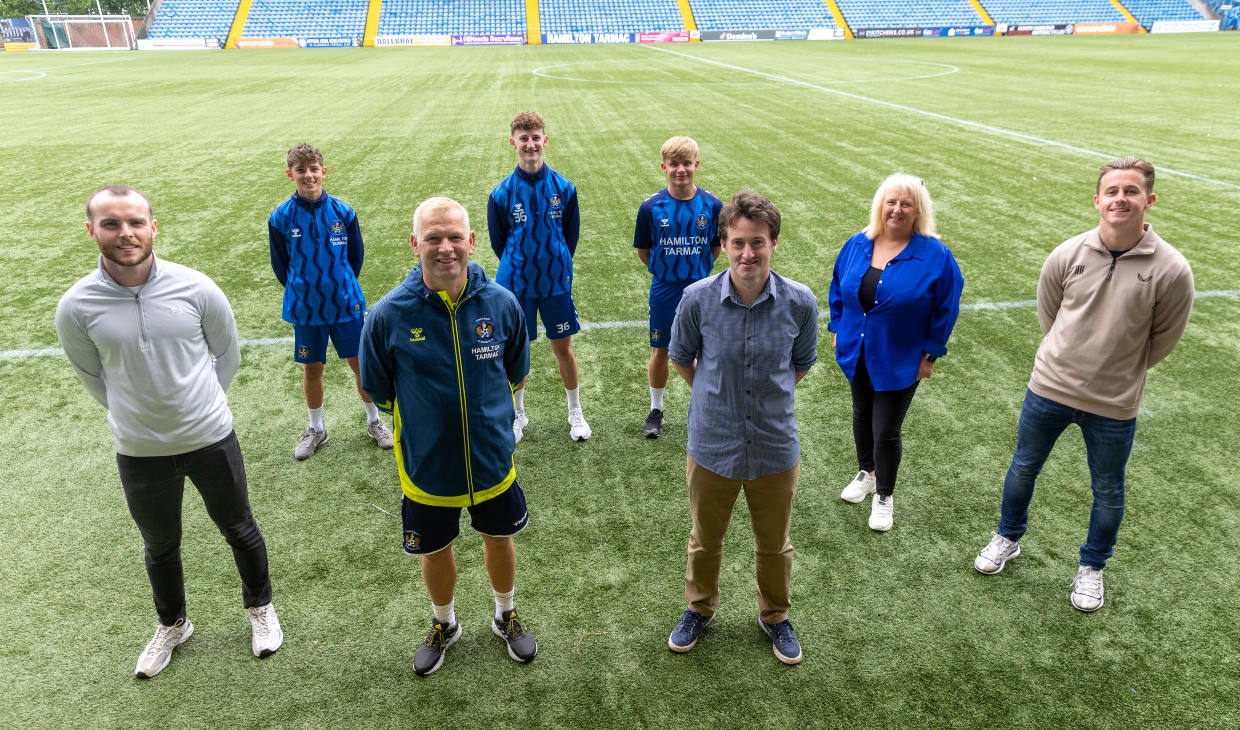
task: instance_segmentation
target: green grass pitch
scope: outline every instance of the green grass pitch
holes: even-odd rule
[[[249,346],[229,398],[249,468],[252,504],[267,540],[286,644],[274,658],[254,660],[231,556],[191,488],[186,498],[184,555],[194,635],[159,678],[138,682],[131,670],[155,623],[137,532],[126,511],[104,415],[59,357],[0,358],[0,725],[7,727],[421,728],[510,727],[1236,727],[1239,722],[1240,419],[1240,297],[1199,298],[1181,348],[1152,372],[1129,471],[1128,509],[1100,613],[1081,615],[1066,600],[1091,504],[1082,441],[1074,429],[1060,443],[1041,478],[1023,556],[997,577],[980,577],[970,564],[994,527],[1024,389],[1040,335],[1032,307],[964,311],[942,363],[910,409],[893,532],[867,530],[867,508],[837,498],[855,471],[847,386],[823,337],[820,362],[797,390],[804,470],[791,526],[795,555],[792,616],[807,657],[798,668],[779,665],[755,623],[752,542],[742,501],[728,538],[719,617],[690,655],[672,655],[665,638],[681,613],[689,517],[683,470],[688,389],[673,377],[664,439],[644,441],[646,337],[641,327],[590,330],[575,338],[592,440],[569,443],[563,395],[546,340],[535,343],[527,402],[532,422],[515,456],[533,519],[518,541],[517,599],[542,649],[531,666],[515,665],[485,625],[492,605],[477,536],[462,532],[457,608],[466,632],[438,674],[422,680],[409,667],[431,612],[416,562],[402,557],[395,508],[400,497],[392,456],[371,446],[346,366],[331,363],[326,408],[332,443],[306,463],[291,458],[306,416],[290,346]],[[84,195],[103,184],[129,183],[151,194],[160,224],[159,255],[209,273],[230,297],[243,338],[291,337],[267,258],[265,217],[290,191],[282,156],[291,143],[311,140],[327,153],[327,190],[357,207],[368,250],[361,284],[375,302],[413,266],[407,239],[414,205],[432,194],[461,199],[485,242],[485,196],[514,163],[505,123],[518,110],[535,107],[549,119],[548,162],[578,184],[584,217],[575,292],[582,319],[596,323],[645,319],[647,276],[630,247],[637,205],[662,186],[657,149],[669,135],[691,134],[703,147],[699,184],[724,198],[746,187],[770,196],[785,214],[775,270],[812,286],[824,304],[837,248],[864,224],[876,184],[897,169],[924,177],[937,203],[941,232],[965,271],[965,303],[1030,301],[1042,260],[1057,243],[1096,224],[1090,194],[1101,153],[1134,154],[1201,179],[1160,173],[1151,223],[1193,263],[1198,291],[1240,290],[1236,208],[1240,202],[1240,35],[1159,36],[633,46],[187,53],[5,54],[1,57],[0,351],[57,347],[52,316],[59,295],[94,266],[96,252],[82,228]],[[496,260],[483,242],[476,259],[493,273]]]

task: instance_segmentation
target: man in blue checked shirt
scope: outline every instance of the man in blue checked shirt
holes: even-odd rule
[[[303,142],[292,147],[287,154],[287,177],[297,185],[294,194],[272,212],[268,224],[271,266],[284,289],[282,319],[293,324],[295,336],[294,361],[303,364],[303,390],[309,414],[309,425],[299,438],[294,458],[304,461],[329,439],[323,418],[324,383],[323,378],[328,342],[333,343],[338,356],[348,361],[366,411],[369,437],[385,450],[393,447],[393,436],[381,420],[377,408],[360,385],[358,347],[367,305],[357,277],[362,269],[364,248],[357,217],[352,207],[326,193],[321,186],[327,172],[321,151]]]
[[[788,535],[799,473],[800,455],[794,408],[794,388],[817,360],[818,310],[815,296],[807,287],[770,271],[770,258],[778,243],[781,215],[770,201],[754,192],[738,192],[720,212],[719,222],[729,270],[691,285],[685,290],[673,324],[668,357],[692,389],[688,418],[687,479],[692,521],[685,584],[688,608],[668,639],[671,650],[682,653],[692,649],[705,626],[712,621],[720,601],[719,579],[724,539],[736,499],[744,489],[754,535],[760,627],[771,641],[776,658],[786,664],[800,663],[803,654],[788,617],[793,549]]]
[[[669,376],[668,347],[673,320],[684,290],[689,285],[709,275],[720,250],[716,221],[723,204],[716,196],[696,186],[694,179],[699,164],[697,143],[689,137],[679,136],[668,140],[661,148],[661,168],[668,180],[668,186],[643,202],[638,212],[633,245],[652,276],[649,298],[651,356],[647,367],[651,401],[650,411],[643,426],[643,434],[649,439],[661,435],[664,422],[664,393]]]
[[[543,118],[534,111],[522,111],[510,123],[510,143],[518,154],[518,167],[493,190],[488,201],[488,226],[491,245],[500,261],[495,281],[515,294],[525,314],[529,340],[537,338],[536,311],[541,315],[567,395],[571,439],[584,442],[592,433],[581,409],[578,368],[570,337],[581,329],[572,296],[573,258],[579,237],[580,221],[576,188],[572,183],[544,163],[543,154],[548,141]],[[519,443],[528,420],[524,410],[524,381],[514,393],[514,437]]]

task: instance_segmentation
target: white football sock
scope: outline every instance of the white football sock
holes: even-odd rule
[[[663,410],[664,396],[665,388],[660,388],[650,387],[651,405],[651,409]]]
[[[439,606],[432,603],[435,620],[442,623],[446,626],[450,626],[456,623],[456,617],[454,609],[454,600],[443,606]]]
[[[309,426],[316,431],[321,432],[325,430],[323,419],[323,407],[317,408],[308,408],[309,418]]]
[[[379,412],[377,406],[372,402],[367,402],[363,401],[369,423],[379,422],[380,420]]]
[[[495,619],[500,620],[504,611],[508,611],[514,609],[514,601],[515,587],[506,593],[501,593],[493,589],[493,593],[495,601]]]
[[[572,389],[566,389],[568,405],[568,410],[581,409],[579,387]]]
[[[523,387],[513,391],[514,410],[516,414],[523,414],[525,410],[524,407],[524,387]]]

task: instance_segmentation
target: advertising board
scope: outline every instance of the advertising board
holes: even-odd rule
[[[708,31],[702,30],[701,35],[701,41],[706,42],[729,41],[775,41],[776,30],[738,30]]]
[[[189,38],[160,38],[158,39],[137,39],[137,46],[139,50],[197,50],[220,49],[219,39]]]
[[[861,29],[854,29],[854,35],[858,38],[897,38],[920,37],[922,28],[863,28]]]
[[[353,38],[302,38],[297,40],[300,48],[325,48],[356,47],[360,45],[357,39]]]
[[[4,42],[0,48],[6,52],[21,52],[30,51],[36,48],[36,44],[32,43],[16,42]]]
[[[942,27],[922,28],[921,37],[957,37],[980,36],[993,36],[995,32],[995,26],[958,26],[954,27]]]
[[[1085,34],[1134,34],[1139,32],[1140,25],[1134,23],[1077,23],[1074,27],[1074,33],[1078,35]]]
[[[1201,20],[1155,21],[1150,29],[1150,33],[1177,33],[1218,31],[1220,27],[1220,20]]]
[[[775,30],[775,40],[808,40],[809,32],[808,30]]]
[[[658,32],[642,32],[638,34],[638,43],[644,43],[685,42],[690,42],[690,33],[687,31],[660,31]]]
[[[1070,35],[1073,31],[1073,25],[1069,24],[1028,24],[1024,25],[1011,25],[1004,31],[1006,35],[1011,36],[1065,35]]]
[[[375,37],[375,46],[446,46],[451,45],[451,36],[445,35],[381,35]]]
[[[296,38],[248,38],[242,37],[236,43],[237,49],[270,49],[274,48],[283,49],[294,49],[298,48],[298,43]]]
[[[844,28],[829,28],[809,29],[807,39],[812,41],[845,39]]]
[[[526,43],[525,36],[520,34],[491,34],[487,35],[454,35],[450,37],[450,44],[454,46],[514,45],[522,45]]]
[[[591,44],[632,43],[636,42],[635,33],[625,32],[610,32],[604,33],[582,32],[567,32],[563,33],[542,33],[542,44]]]

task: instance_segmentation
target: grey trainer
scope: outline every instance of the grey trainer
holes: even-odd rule
[[[382,449],[389,449],[393,448],[393,435],[388,429],[382,421],[376,421],[368,424],[367,432],[371,439]]]
[[[307,459],[315,453],[319,447],[328,442],[328,435],[325,429],[321,431],[317,431],[309,427],[300,436],[298,445],[295,451],[295,457],[298,461]]]

